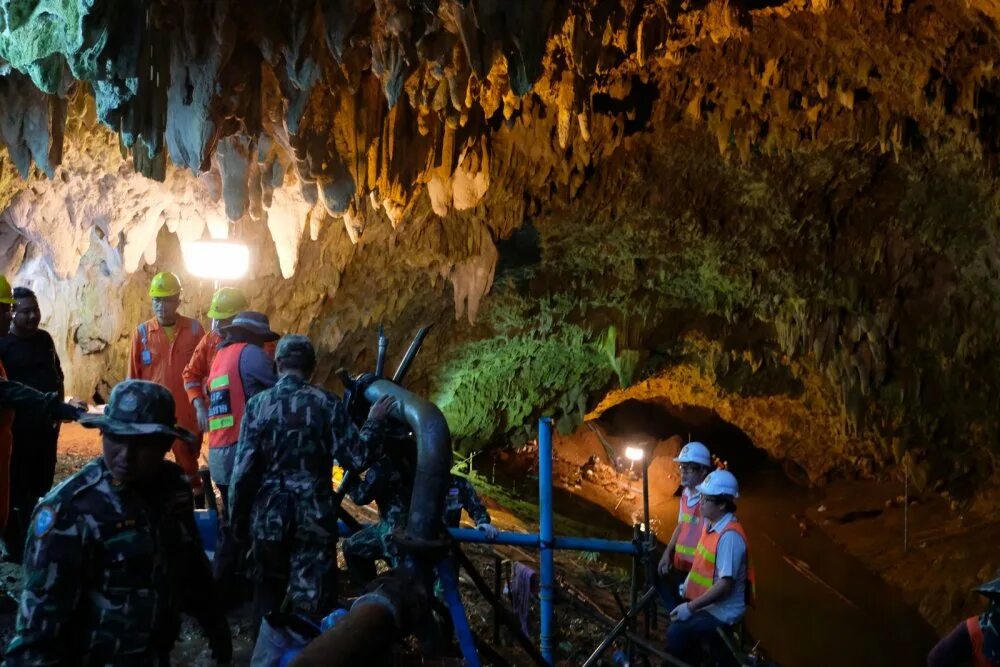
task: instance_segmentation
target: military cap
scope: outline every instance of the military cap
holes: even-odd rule
[[[999,577],[974,589],[977,592],[989,598],[1000,598],[1000,577]]]
[[[126,380],[114,386],[103,415],[86,415],[80,418],[80,424],[88,428],[98,428],[108,434],[127,436],[164,434],[192,443],[197,440],[193,434],[182,428],[176,426],[175,401],[167,388],[155,383],[141,380]]]
[[[299,358],[304,365],[309,366],[315,365],[316,359],[315,349],[308,337],[297,334],[289,334],[282,337],[278,342],[275,353],[275,360],[291,358]]]

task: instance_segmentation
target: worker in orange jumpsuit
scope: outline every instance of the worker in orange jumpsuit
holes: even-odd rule
[[[56,392],[44,393],[20,383],[6,380],[6,370],[0,365],[0,535],[5,532],[9,513],[10,495],[10,464],[13,440],[12,429],[14,418],[14,409],[23,410],[22,414],[45,421],[69,421],[76,420],[82,412],[81,408],[64,403]],[[6,332],[10,326],[14,301],[11,286],[5,277],[0,276],[0,331]]]
[[[221,329],[229,325],[238,313],[248,309],[248,302],[242,291],[233,287],[223,287],[216,291],[212,299],[208,315],[213,322],[213,328],[198,344],[183,371],[184,388],[187,394],[187,402],[191,403],[195,411],[199,430],[204,433],[208,431],[208,414],[205,387],[213,361],[222,342]]]
[[[177,425],[195,434],[195,443],[191,444],[179,439],[173,443],[172,450],[175,459],[184,471],[193,488],[197,506],[204,507],[204,493],[199,472],[199,458],[202,436],[194,409],[187,397],[182,376],[183,370],[189,362],[198,344],[206,335],[199,321],[178,314],[182,288],[179,278],[171,272],[161,272],[154,276],[149,289],[154,317],[139,325],[133,333],[129,364],[128,378],[151,381],[165,386],[175,399]]]

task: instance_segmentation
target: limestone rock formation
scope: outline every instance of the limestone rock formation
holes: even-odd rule
[[[251,245],[256,261],[246,285],[279,326],[316,336],[325,351],[321,379],[343,364],[358,371],[370,364],[374,326],[386,321],[398,353],[419,324],[438,323],[412,379],[441,402],[462,447],[524,437],[537,414],[553,411],[568,428],[615,386],[713,408],[777,457],[797,461],[815,482],[838,469],[877,472],[906,457],[939,472],[924,478],[928,486],[992,472],[997,431],[995,328],[1000,286],[996,188],[998,11],[992,1],[866,0],[619,0],[313,0],[196,2],[192,0],[0,0],[0,264],[17,279],[39,287],[56,338],[71,363],[74,394],[102,393],[122,372],[125,336],[144,311],[143,283],[153,269],[181,267],[180,243],[205,236],[237,238]],[[210,286],[187,277],[189,311],[203,310]]]

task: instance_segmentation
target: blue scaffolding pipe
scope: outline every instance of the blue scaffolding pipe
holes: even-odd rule
[[[554,663],[553,631],[554,541],[552,501],[552,418],[542,417],[539,421],[538,452],[539,460],[539,533],[540,563],[540,651],[543,657],[550,665]]]
[[[451,617],[452,623],[465,663],[469,667],[480,667],[481,663],[476,647],[475,642],[459,592],[455,566],[451,559],[447,558],[439,563],[436,568],[441,585],[443,596],[448,608]]]
[[[449,533],[455,541],[462,543],[487,544],[505,546],[514,546],[532,549],[540,549],[540,538],[538,533],[525,533],[510,531],[500,531],[495,539],[489,539],[483,531],[470,528],[449,528]],[[608,540],[606,539],[570,536],[555,536],[552,543],[555,550],[587,551],[631,555],[640,555],[642,550],[640,545],[633,542]],[[340,537],[348,536],[354,532],[343,522],[338,523]]]
[[[449,531],[453,539],[459,542],[468,543],[504,545],[536,549],[540,549],[540,538],[538,534],[506,531],[501,531],[496,539],[488,539],[482,530],[467,528],[451,528]],[[589,551],[630,555],[640,555],[641,547],[633,542],[619,541],[582,537],[572,537],[554,536],[552,543],[555,550]]]
[[[540,550],[540,653],[549,664],[554,664],[553,628],[554,576],[554,550],[572,550],[622,554],[638,556],[643,554],[642,546],[636,541],[621,541],[573,536],[565,537],[554,536],[552,498],[552,419],[544,416],[539,422],[538,454],[539,458],[539,533],[527,533],[501,531],[494,539],[488,539],[485,532],[476,529],[460,528],[448,528],[451,537],[459,542],[514,546]],[[338,524],[340,537],[345,537],[354,532],[341,520]]]

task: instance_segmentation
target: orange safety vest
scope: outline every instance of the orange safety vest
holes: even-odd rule
[[[208,420],[209,424],[208,443],[210,448],[214,448],[233,445],[237,442],[246,403],[246,395],[239,367],[241,353],[248,345],[244,343],[230,345],[219,350],[212,362],[208,385],[209,399]]]
[[[972,649],[972,659],[974,667],[995,667],[997,666],[984,655],[984,637],[979,622],[979,618],[974,616],[966,620],[966,627],[971,641]]]
[[[675,546],[675,551],[673,559],[673,566],[677,569],[683,571],[690,571],[694,562],[696,549],[702,533],[702,519],[700,502],[690,509],[687,503],[688,491],[686,488],[680,500],[679,522],[680,530]]]
[[[211,369],[212,362],[222,341],[222,335],[220,329],[215,329],[208,332],[197,345],[190,360],[183,370],[184,388],[191,403],[197,398],[205,399],[207,392],[207,382]],[[262,345],[262,348],[273,361],[276,346],[275,342],[267,342]]]
[[[695,600],[709,590],[715,582],[716,553],[719,541],[724,534],[729,531],[736,531],[743,539],[747,548],[747,562],[746,601],[749,606],[754,606],[756,595],[755,575],[750,558],[750,544],[743,528],[736,518],[732,517],[722,531],[710,533],[708,521],[704,524],[701,537],[697,546],[694,562],[686,580],[684,595],[687,600]]]

